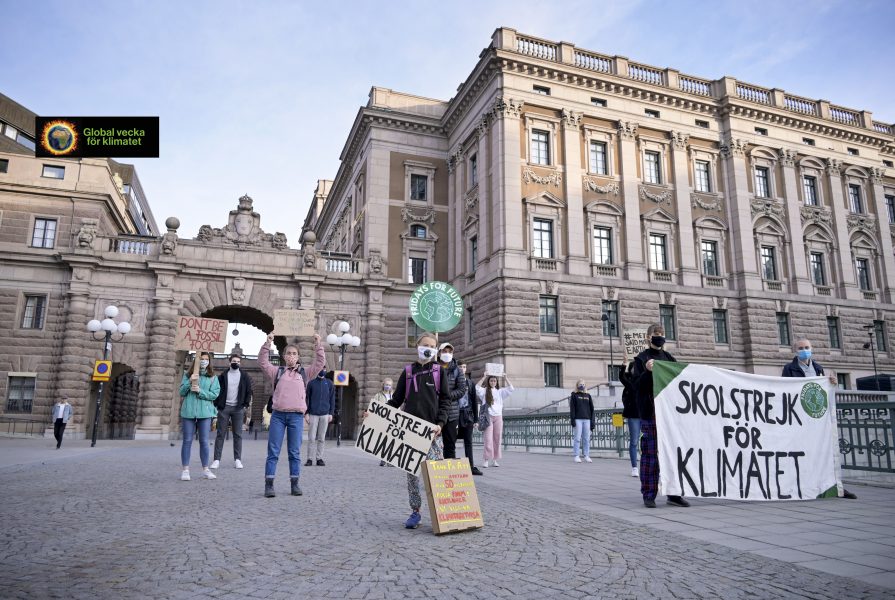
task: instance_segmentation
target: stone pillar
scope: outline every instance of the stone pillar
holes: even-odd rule
[[[634,281],[647,281],[647,270],[644,258],[642,240],[643,235],[640,218],[639,191],[639,180],[637,172],[637,166],[639,158],[636,147],[636,133],[638,124],[634,122],[620,121],[617,126],[620,145],[619,150],[622,194],[624,199],[625,249],[627,279]]]
[[[895,257],[893,257],[893,246],[888,214],[885,199],[885,194],[882,184],[884,169],[877,167],[869,167],[868,169],[871,173],[871,186],[876,219],[878,227],[881,254],[880,259],[880,271],[884,279],[878,283],[881,294],[880,300],[889,303],[895,302]]]
[[[835,247],[839,249],[836,264],[838,271],[837,281],[840,297],[848,299],[861,299],[862,295],[856,284],[855,274],[847,224],[848,210],[844,196],[840,172],[842,167],[839,159],[828,159],[826,171],[830,193],[830,203],[833,214],[833,223],[835,230]]]
[[[803,241],[799,193],[799,186],[795,167],[796,151],[781,148],[778,152],[782,169],[784,194],[786,210],[787,227],[791,241],[788,255],[790,279],[789,289],[790,293],[813,295],[813,283],[809,276],[805,248]]]
[[[591,275],[590,265],[586,250],[587,239],[585,217],[583,207],[583,172],[581,162],[581,143],[580,126],[583,113],[563,108],[562,115],[562,123],[563,145],[565,162],[564,169],[564,187],[566,206],[566,234],[568,242],[567,269],[568,274],[587,276]]]
[[[80,438],[86,435],[88,424],[88,415],[91,404],[96,399],[90,397],[92,368],[90,363],[95,355],[93,344],[96,350],[102,351],[102,342],[93,341],[87,329],[87,322],[92,319],[88,293],[81,291],[69,291],[67,299],[67,308],[56,378],[56,397],[68,394],[72,408],[72,417],[67,427],[74,437]]]
[[[491,206],[491,190],[490,186],[493,157],[490,144],[491,120],[489,113],[482,116],[477,126],[478,132],[478,220],[478,249],[479,261],[489,261],[494,248],[490,234]]]
[[[529,266],[523,243],[526,234],[521,201],[521,132],[519,122],[523,103],[519,100],[501,96],[494,103],[494,113],[497,124],[497,152],[495,159],[496,174],[493,180],[492,210],[495,218],[492,230],[495,237],[494,246],[500,257],[499,268],[527,270]]]
[[[751,194],[748,187],[749,175],[745,159],[745,147],[747,142],[741,139],[728,137],[721,147],[722,162],[726,179],[727,202],[731,244],[730,253],[731,276],[739,290],[762,290],[763,286],[758,268],[752,219]]]
[[[463,183],[463,153],[458,150],[450,153],[448,160],[448,241],[447,245],[448,253],[448,281],[452,281],[462,270],[462,261],[463,245],[457,242],[462,241],[462,215],[464,203],[465,187]]]
[[[690,185],[688,147],[689,134],[672,131],[671,136],[674,193],[677,212],[679,238],[681,283],[686,286],[702,287],[701,275],[698,267],[693,226],[692,210],[690,197],[692,189]]]
[[[177,424],[168,423],[171,412],[172,386],[179,386],[178,369],[174,347],[177,315],[173,305],[173,299],[156,296],[152,301],[153,306],[151,320],[149,324],[149,347],[146,374],[141,386],[142,398],[140,409],[140,424],[135,430],[134,439],[165,439],[168,433],[177,430]]]

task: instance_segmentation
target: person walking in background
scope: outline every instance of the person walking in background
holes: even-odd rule
[[[328,426],[332,420],[335,409],[335,387],[332,381],[325,377],[325,370],[320,370],[315,378],[308,383],[307,390],[307,404],[308,408],[305,418],[305,422],[308,427],[308,456],[305,466],[312,466],[316,460],[316,466],[325,466],[324,458],[325,438]]]
[[[621,372],[619,376],[619,380],[623,385],[622,401],[623,403],[623,411],[622,416],[627,421],[629,437],[629,454],[632,468],[631,473],[631,477],[639,477],[638,462],[638,450],[640,442],[641,425],[634,392],[630,376],[630,370],[633,366],[633,362],[628,365],[628,369]]]
[[[439,346],[439,363],[447,380],[450,405],[448,419],[442,431],[442,437],[444,444],[444,458],[456,458],[456,445],[459,423],[459,401],[467,395],[467,384],[466,379],[453,357],[454,347],[446,341]]]
[[[477,395],[482,403],[482,410],[487,410],[490,418],[490,425],[482,432],[484,444],[483,463],[484,468],[489,467],[489,460],[492,467],[500,467],[498,461],[501,457],[502,432],[503,428],[502,413],[505,401],[513,392],[514,388],[506,376],[504,376],[506,387],[501,388],[499,381],[500,377],[484,374],[476,386]],[[481,386],[487,380],[487,389]]]
[[[211,367],[211,355],[203,352],[199,358],[199,374],[184,373],[180,388],[180,394],[183,399],[180,413],[183,437],[181,451],[182,472],[181,480],[190,481],[189,465],[191,457],[191,446],[197,430],[199,435],[199,449],[204,479],[217,479],[209,467],[209,453],[208,442],[212,418],[218,413],[214,404],[220,393],[220,384]]]
[[[233,451],[235,468],[242,469],[243,465],[241,458],[243,425],[244,417],[250,409],[253,396],[253,383],[248,374],[241,371],[241,354],[234,353],[229,356],[230,364],[230,369],[218,376],[220,392],[215,402],[217,412],[217,429],[214,450],[214,460],[209,468],[214,469],[219,468],[221,458],[228,425],[232,427],[233,435]]]
[[[393,393],[393,380],[390,378],[385,378],[382,382],[381,389],[372,397],[371,402],[376,402],[380,404],[388,404],[392,397]],[[379,466],[386,466],[387,464],[384,460],[380,460]]]
[[[589,455],[591,431],[595,429],[594,408],[592,397],[586,390],[585,380],[578,380],[575,391],[571,394],[569,402],[571,425],[574,430],[573,445],[574,462],[581,463],[582,459],[588,463],[593,462]]]
[[[479,402],[475,386],[467,370],[466,362],[460,362],[459,367],[466,380],[467,386],[467,394],[459,400],[458,437],[463,439],[465,456],[469,461],[472,474],[478,476],[484,474],[474,463],[473,440],[473,432],[479,422]]]
[[[306,383],[301,373],[298,347],[292,344],[286,346],[283,353],[284,366],[278,367],[271,364],[269,360],[270,347],[274,339],[274,334],[270,333],[259,351],[258,358],[259,365],[273,386],[273,395],[270,403],[272,410],[268,438],[267,456],[265,468],[265,497],[275,497],[274,482],[277,465],[284,437],[287,437],[287,447],[292,495],[301,497],[302,493],[299,483],[301,462],[300,453],[304,420],[304,415],[307,411],[306,394]],[[315,358],[309,369],[311,373],[317,373],[325,367],[325,353],[319,334],[314,333]]]
[[[68,395],[63,395],[61,399],[53,406],[52,416],[54,427],[54,436],[57,442],[56,449],[60,449],[67,423],[71,416],[72,412],[72,408],[68,400]]]

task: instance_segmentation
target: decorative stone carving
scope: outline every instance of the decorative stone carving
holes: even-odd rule
[[[875,184],[882,184],[885,173],[885,169],[880,167],[872,166],[867,168],[868,172],[869,170],[871,180]]]
[[[233,280],[232,287],[232,300],[234,304],[244,304],[245,298],[246,281],[243,277],[238,277]]]
[[[860,229],[870,233],[875,234],[877,230],[877,224],[875,220],[871,215],[849,214],[847,217],[847,227],[850,232],[857,229]]]
[[[382,276],[384,266],[380,250],[370,250],[370,273],[375,276]]]
[[[304,268],[311,269],[316,268],[317,260],[316,248],[315,245],[317,240],[316,235],[313,231],[306,231],[301,238]]]
[[[840,160],[835,158],[831,158],[826,160],[826,170],[829,174],[834,175],[840,175],[842,164]]]
[[[491,120],[490,115],[486,113],[482,116],[480,120],[476,126],[479,137],[484,137],[488,132],[490,125]]]
[[[813,223],[830,227],[832,226],[832,212],[830,208],[821,206],[810,206],[804,205],[800,207],[800,216],[802,224]]]
[[[617,129],[619,137],[624,140],[634,140],[635,138],[638,127],[638,123],[629,121],[619,121],[617,125]]]
[[[691,193],[691,206],[694,208],[700,208],[704,210],[723,212],[723,200],[721,197],[705,196],[695,193]]]
[[[537,175],[534,171],[527,167],[523,169],[523,181],[526,183],[535,183],[543,185],[549,185],[560,186],[562,182],[562,173],[554,172],[545,177]]]
[[[798,152],[790,149],[783,148],[778,150],[778,154],[781,164],[786,167],[794,167]]]
[[[118,191],[124,196],[124,183],[122,177],[117,173],[112,174],[112,179]]]
[[[688,145],[689,138],[689,134],[677,131],[670,131],[670,139],[674,148],[680,150],[686,150]]]
[[[620,190],[619,186],[617,182],[611,182],[604,186],[598,185],[597,181],[587,176],[584,176],[583,181],[584,189],[587,190],[598,193],[618,195]]]
[[[162,254],[172,256],[176,253],[177,240],[178,238],[176,232],[180,225],[180,221],[175,217],[169,217],[165,222],[167,229],[167,233],[163,236],[161,246]]]
[[[406,206],[401,210],[402,221],[405,223],[425,223],[433,226],[435,222],[435,210],[432,208],[425,209],[422,214],[417,213],[411,208]]]
[[[473,213],[477,212],[478,203],[479,199],[478,191],[478,187],[476,186],[465,195],[464,203],[467,213]]]
[[[523,101],[516,99],[502,96],[495,100],[492,111],[496,115],[519,118],[520,117],[523,105]]]
[[[287,248],[287,244],[285,234],[278,232],[274,234],[265,233],[260,226],[260,215],[253,211],[253,200],[247,194],[240,198],[237,210],[230,211],[228,224],[221,229],[213,228],[208,225],[202,225],[195,240],[213,244],[232,244],[239,247],[254,246],[267,247],[282,250]]]
[[[98,219],[88,218],[83,218],[81,227],[78,233],[78,247],[86,249],[94,250],[94,243],[97,233]]]
[[[672,195],[671,190],[666,190],[663,192],[658,194],[649,192],[645,186],[639,186],[639,195],[641,199],[653,201],[658,204],[661,204],[666,202],[671,203]]]
[[[721,152],[723,156],[728,158],[734,156],[744,156],[747,143],[747,141],[739,138],[728,137],[721,145]]]
[[[564,123],[567,127],[576,128],[580,127],[581,122],[583,117],[583,113],[578,111],[563,108],[562,111],[562,118]]]
[[[764,215],[767,216],[782,217],[784,213],[784,208],[782,203],[769,199],[762,199],[754,198],[750,203],[752,217]]]

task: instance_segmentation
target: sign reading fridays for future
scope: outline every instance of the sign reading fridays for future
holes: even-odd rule
[[[748,500],[800,500],[835,494],[840,483],[837,479],[838,450],[832,385],[825,377],[787,378],[747,374],[703,365],[655,361],[653,375],[660,471],[660,488],[663,494]]]
[[[413,292],[409,301],[410,314],[414,322],[425,331],[434,332],[446,332],[457,326],[463,315],[463,300],[461,295],[451,286],[444,282],[432,281],[421,285]]]

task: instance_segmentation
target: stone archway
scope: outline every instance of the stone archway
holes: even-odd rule
[[[359,387],[357,379],[353,375],[349,374],[349,385],[343,387],[341,409],[341,440],[351,440],[355,439],[356,431],[359,425],[358,412],[358,403]],[[328,429],[326,438],[329,440],[336,440],[336,432],[335,421]],[[333,380],[334,372],[329,370],[326,375],[327,379]],[[337,400],[337,408],[339,408],[338,395],[339,387],[336,388]]]
[[[129,364],[116,362],[112,366],[110,381],[103,384],[102,404],[97,433],[97,439],[133,439],[139,412],[139,395],[140,383],[138,374]],[[88,432],[93,426],[99,383],[94,382],[91,386],[87,416]]]

